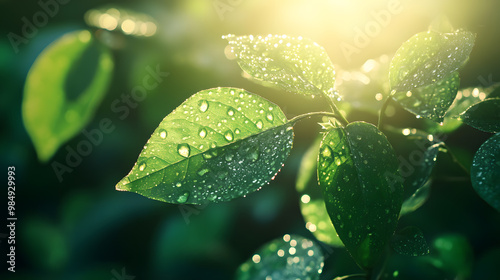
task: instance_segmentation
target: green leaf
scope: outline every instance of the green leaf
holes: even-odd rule
[[[435,133],[439,132],[444,133],[450,133],[456,130],[462,125],[462,121],[459,119],[459,115],[466,111],[469,107],[475,104],[484,100],[493,93],[496,89],[500,88],[498,84],[490,87],[484,88],[469,88],[463,89],[458,91],[455,99],[445,115],[443,122],[439,125],[434,122],[430,123],[431,122],[427,123],[428,129],[431,133]]]
[[[465,112],[460,115],[460,118],[467,124],[475,128],[483,131],[495,133],[500,131],[500,98],[490,98],[471,106]]]
[[[223,37],[228,40],[231,53],[235,55],[241,68],[255,80],[261,81],[287,91],[312,96],[325,94],[330,97],[340,98],[334,90],[335,76],[334,66],[323,48],[309,39],[300,37],[296,38],[287,36],[269,35],[264,37],[260,36],[237,36],[230,34]]]
[[[473,164],[471,168],[471,179],[473,187],[479,196],[498,211],[500,211],[500,133],[497,133],[482,144],[478,151],[476,153],[473,160]]]
[[[163,120],[147,142],[131,172],[117,184],[116,189],[138,193],[149,198],[172,203],[203,204],[209,202],[221,202],[246,195],[259,189],[273,178],[283,165],[291,150],[294,130],[279,107],[265,99],[242,89],[232,88],[215,88],[200,91],[189,98]]]
[[[391,245],[394,250],[399,254],[409,256],[421,256],[429,254],[429,247],[420,229],[413,226],[405,228],[394,235],[391,240]]]
[[[402,205],[400,216],[413,212],[419,208],[428,200],[430,193],[430,187],[432,183],[432,180],[428,180],[424,185],[419,188],[410,196],[405,199]]]
[[[397,51],[391,62],[390,69],[390,79],[391,89],[402,92],[410,91],[416,88],[421,87],[442,81],[460,68],[468,59],[474,44],[475,36],[472,32],[458,30],[453,33],[440,33],[433,31],[422,32],[415,35],[403,44]]]
[[[456,97],[460,82],[458,72],[455,72],[446,78],[438,82],[422,87],[416,88],[410,91],[396,91],[392,96],[395,100],[399,102],[405,109],[419,117],[423,117],[439,123],[443,121],[446,113]]]
[[[331,130],[325,135],[321,144],[318,163],[319,184],[323,189],[327,210],[340,238],[357,263],[364,268],[371,268],[384,250],[397,225],[398,218],[401,207],[403,191],[402,180],[398,171],[398,163],[393,149],[384,135],[373,125],[361,122],[354,122],[343,128],[336,128]]]
[[[320,247],[312,241],[300,236],[286,234],[282,238],[273,240],[263,246],[248,260],[238,268],[236,278],[238,280],[253,280],[270,279],[277,280],[300,279],[305,279],[318,280],[322,271],[324,258]]]
[[[314,143],[305,153],[301,162],[297,176],[296,188],[301,197],[300,198],[300,207],[302,215],[306,223],[305,226],[318,240],[330,245],[337,247],[344,247],[329,217],[322,194],[321,189],[318,184],[317,175],[317,166],[318,152],[321,140],[322,139],[318,137]]]
[[[108,88],[111,79],[113,68],[113,63],[110,51],[102,47],[96,43],[88,30],[82,30],[67,34],[51,44],[37,57],[28,74],[24,90],[22,109],[24,124],[35,146],[40,161],[45,162],[49,160],[61,145],[81,131],[90,120]]]
[[[397,128],[386,128],[385,133],[390,143],[393,143],[393,147],[398,158],[399,164],[399,171],[404,180],[403,182],[404,188],[404,193],[403,197],[407,199],[414,195],[416,191],[424,185],[429,179],[436,162],[440,147],[442,147],[444,143],[434,136],[413,128],[395,129]]]

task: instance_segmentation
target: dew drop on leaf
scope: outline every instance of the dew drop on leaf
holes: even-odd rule
[[[199,131],[199,135],[203,140],[207,135],[207,130],[205,128],[201,128]]]
[[[257,121],[256,125],[258,129],[262,129],[263,128],[263,124],[262,121],[258,120],[260,121]]]
[[[266,117],[268,121],[272,122],[274,118],[272,114],[268,113]]]
[[[190,154],[190,147],[189,145],[184,143],[185,144],[179,144],[177,148],[177,150],[179,154],[180,155],[187,158]]]
[[[165,139],[167,136],[167,131],[165,129],[161,129],[159,134],[162,139]]]
[[[227,141],[233,141],[234,137],[234,135],[232,131],[231,130],[227,130],[229,131],[225,132],[224,136]]]
[[[145,167],[146,167],[146,163],[141,163],[139,166],[139,171],[144,171]]]
[[[178,197],[177,202],[180,203],[186,203],[189,198],[190,194],[189,192],[186,192],[184,193],[180,196]]]
[[[206,112],[208,109],[209,105],[208,101],[204,100],[200,100],[199,103],[199,108],[201,112]]]

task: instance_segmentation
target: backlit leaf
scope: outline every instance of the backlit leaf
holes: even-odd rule
[[[444,120],[441,124],[437,124],[434,122],[430,122],[426,124],[429,126],[428,130],[432,133],[442,132],[443,133],[449,133],[454,131],[462,125],[462,121],[459,119],[459,115],[466,111],[469,107],[475,104],[484,100],[492,94],[500,85],[497,84],[490,87],[484,88],[466,88],[458,91],[455,99],[444,116]]]
[[[335,75],[334,66],[323,48],[309,39],[300,37],[296,38],[284,35],[252,36],[237,36],[230,34],[223,37],[228,40],[231,53],[235,55],[241,68],[254,79],[270,84],[287,91],[312,96],[325,94],[330,97],[339,98],[338,94],[334,91]]]
[[[424,185],[419,188],[410,196],[405,198],[401,208],[400,216],[413,212],[419,208],[428,200],[430,193],[430,187],[432,183],[432,180],[428,180]]]
[[[276,175],[284,163],[292,147],[293,130],[280,108],[263,98],[241,89],[231,88],[215,88],[201,91],[190,97],[169,115],[165,117],[146,144],[130,173],[117,184],[116,189],[138,193],[149,198],[172,203],[203,204],[209,202],[220,202],[243,196],[259,189]]]
[[[273,240],[263,246],[248,260],[239,267],[236,276],[236,280],[254,280],[269,279],[278,280],[303,279],[318,280],[322,271],[324,258],[320,247],[312,241],[300,236],[286,234],[282,238]]]
[[[65,35],[46,48],[38,57],[29,71],[24,89],[22,109],[24,124],[33,142],[40,160],[45,161],[49,160],[61,145],[81,131],[90,120],[106,92],[111,79],[113,64],[111,53],[95,42],[90,32],[84,30],[70,33]]]
[[[490,98],[478,103],[477,103],[469,108],[465,112],[460,115],[460,118],[467,124],[475,128],[483,131],[495,133],[500,131],[500,98]]]
[[[343,128],[335,128],[329,131],[324,137],[320,148],[318,166],[319,184],[323,189],[327,210],[340,238],[357,263],[364,268],[371,268],[385,248],[396,227],[401,207],[403,191],[402,180],[398,171],[398,163],[393,149],[385,136],[373,125],[361,122],[354,122]]]
[[[462,66],[467,60],[474,44],[475,36],[472,32],[458,30],[453,33],[441,33],[433,31],[422,32],[415,35],[401,45],[392,60],[390,68],[390,79],[391,89],[402,92],[410,91],[416,88],[439,82],[448,77]]]
[[[328,215],[320,186],[318,185],[317,174],[317,166],[318,152],[321,140],[321,138],[318,138],[305,153],[301,162],[297,176],[296,187],[297,190],[300,195],[300,206],[301,212],[306,224],[305,225],[308,230],[312,232],[315,237],[320,241],[336,247],[344,247]]]
[[[497,133],[482,144],[478,151],[476,153],[473,160],[473,164],[471,168],[471,179],[473,187],[479,196],[498,211],[500,211],[500,133]]]
[[[458,72],[455,72],[446,78],[436,83],[406,91],[396,91],[392,97],[402,105],[405,109],[419,117],[423,117],[434,121],[438,123],[442,122],[447,111],[456,97],[460,82]]]
[[[434,136],[413,128],[395,129],[397,128],[388,128],[384,131],[388,139],[392,144],[399,162],[399,172],[403,178],[404,192],[403,199],[408,199],[429,180],[436,161],[439,149],[444,143]]]
[[[398,253],[402,255],[411,256],[421,256],[429,254],[429,247],[420,229],[411,226],[403,229],[395,234],[391,240],[391,245],[394,250]]]

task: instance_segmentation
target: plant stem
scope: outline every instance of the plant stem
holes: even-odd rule
[[[345,126],[349,123],[348,122],[341,114],[329,112],[312,112],[308,113],[296,116],[289,120],[289,122],[293,122],[294,123],[300,120],[314,116],[327,116],[335,118],[338,121],[344,126]]]
[[[353,275],[340,276],[333,279],[336,280],[343,280],[353,278],[360,278],[367,279],[367,274],[351,274]]]
[[[329,102],[329,104],[333,112],[339,116],[337,117],[335,118],[345,126],[349,123],[348,121],[343,115],[335,104],[330,96],[326,96]]]
[[[381,129],[383,121],[384,115],[385,117],[385,112],[392,98],[392,94],[386,98],[379,112],[378,125],[377,124],[378,129]]]

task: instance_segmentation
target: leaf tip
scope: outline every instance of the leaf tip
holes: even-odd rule
[[[129,188],[127,186],[130,181],[128,178],[129,177],[125,177],[116,184],[115,189],[118,191],[129,191]]]

